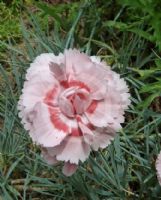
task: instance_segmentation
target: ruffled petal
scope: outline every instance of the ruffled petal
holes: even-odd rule
[[[61,82],[62,81],[66,81],[65,67],[64,64],[61,64],[59,65],[56,63],[51,62],[49,65],[51,71],[54,75],[57,80]]]
[[[56,129],[67,133],[70,134],[72,130],[72,128],[76,128],[78,127],[76,119],[67,117],[67,116],[63,114],[59,107],[49,107],[50,119],[53,125]]]
[[[91,61],[95,63],[96,64],[100,65],[107,70],[110,70],[110,66],[108,66],[106,62],[100,60],[102,59],[98,56],[90,56]]]
[[[68,100],[70,99],[65,98],[67,97],[61,96],[59,99],[59,106],[62,112],[63,113],[67,116],[70,117],[74,117],[74,109],[72,103]]]
[[[73,101],[73,105],[77,114],[81,114],[85,112],[84,111],[88,108],[91,103],[91,99],[89,93],[90,92],[88,92],[84,89],[78,89],[76,92],[76,94]]]
[[[90,122],[91,123],[95,126],[98,127],[106,127],[109,120],[111,120],[110,114],[109,116],[106,110],[106,102],[104,101],[100,101],[102,102],[98,102],[98,104],[97,104],[95,109],[91,111],[92,110],[87,110],[85,113],[86,116]]]
[[[43,148],[41,150],[41,154],[44,160],[50,165],[54,165],[58,163],[58,162],[55,155],[52,155],[52,156],[48,153],[47,149]]]
[[[120,124],[124,122],[124,118],[123,113],[124,115],[124,110],[122,105],[122,101],[119,93],[118,92],[118,91],[111,90],[111,88],[109,88],[107,92],[107,95],[105,99],[101,101],[93,101],[91,106],[89,107],[85,113],[90,122],[97,127],[105,127],[110,126],[116,130],[114,131],[118,131],[121,127],[121,125]]]
[[[26,79],[29,80],[33,79],[33,77],[38,76],[41,74],[43,75],[45,73],[51,74],[51,72],[49,68],[49,65],[51,62],[59,64],[64,63],[64,55],[60,53],[58,56],[56,56],[52,53],[44,53],[40,55],[36,57],[36,58],[32,64],[31,62],[30,68],[28,68],[26,76]],[[44,78],[47,78],[45,75]]]
[[[78,74],[85,69],[90,65],[91,65],[91,63],[90,59],[86,54],[82,53],[79,51],[75,49],[68,49],[70,50],[65,50],[64,53],[65,57],[66,73],[71,75],[69,76],[71,77],[67,77],[70,78],[76,74]]]
[[[29,112],[33,109],[37,102],[42,102],[44,98],[47,91],[52,89],[55,86],[53,85],[57,85],[57,81],[54,79],[52,74],[50,70],[49,71],[49,66],[50,62],[53,62],[59,64],[63,62],[64,61],[64,57],[63,54],[59,54],[59,56],[54,56],[56,55],[49,53],[51,54],[45,53],[47,54],[42,54],[36,58],[32,64],[31,63],[30,68],[28,68],[26,76],[26,80],[24,83],[24,87],[22,91],[22,95],[20,96],[20,100],[18,104],[22,106],[18,106],[18,108],[21,112],[23,108],[23,113],[25,114]]]
[[[61,130],[59,130],[52,124],[49,113],[48,108],[45,104],[41,103],[37,103],[37,104],[34,109],[34,110],[36,113],[36,115],[33,121],[32,122],[32,127],[29,133],[33,140],[35,142],[45,147],[52,147],[57,145],[61,143],[63,139],[69,134]]]
[[[64,166],[63,167],[62,171],[64,175],[69,176],[73,175],[76,171],[78,167],[78,165],[69,163],[70,162],[65,162]]]
[[[105,128],[103,129],[99,128],[94,131],[94,135],[93,142],[91,145],[92,149],[96,151],[100,148],[104,149],[105,148],[109,145],[114,138],[116,134],[116,132],[112,129],[108,127],[109,128]]]
[[[100,100],[104,98],[105,98],[107,89],[107,80],[105,80],[106,75],[106,71],[102,70],[99,70],[99,67],[101,66],[97,66],[93,64],[90,68],[89,70],[83,71],[75,76],[75,79],[79,80],[79,81],[84,83],[89,88],[90,88],[91,97],[93,97],[93,99]],[[92,77],[91,75],[92,73]]]
[[[106,78],[108,85],[108,90],[112,91],[116,93],[118,98],[117,99],[115,98],[116,101],[118,99],[120,102],[120,104],[124,110],[127,109],[131,102],[129,98],[130,98],[129,89],[125,81],[123,80],[125,79],[120,78],[120,75],[115,72],[114,72],[110,70],[109,69],[108,74]]]
[[[94,137],[95,137],[92,131],[86,126],[82,123],[79,123],[79,126],[83,134],[84,140],[87,144],[91,145],[94,141]]]
[[[69,161],[71,163],[78,164],[80,160],[81,161],[83,162],[89,157],[90,151],[90,146],[83,141],[81,137],[78,137],[70,136],[64,140],[60,145],[64,147],[61,153],[60,153],[56,156],[57,160],[68,162]]]
[[[57,87],[57,86],[51,76],[48,80],[49,81],[42,81],[40,76],[38,81],[38,78],[36,82],[36,79],[33,84],[32,81],[28,82],[24,85],[24,89],[22,91],[23,93],[21,97],[22,101],[21,104],[27,108],[27,110],[33,109],[33,108],[37,102],[42,102],[44,98],[46,95],[47,91],[51,90],[53,87]]]

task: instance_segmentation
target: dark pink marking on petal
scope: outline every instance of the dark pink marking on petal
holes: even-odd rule
[[[50,117],[52,124],[53,122],[54,127],[58,129],[59,130],[66,132],[64,133],[69,133],[70,131],[70,127],[61,120],[59,114],[60,116],[60,111],[59,113],[58,109],[50,108],[49,106],[48,110],[49,108]]]
[[[76,117],[77,122],[82,122],[81,118],[78,114]]]
[[[94,112],[97,107],[98,103],[98,101],[94,100],[93,100],[89,107],[88,106],[87,112],[91,114]]]
[[[82,136],[82,133],[79,127],[77,128],[72,128],[71,133],[72,136]]]
[[[60,84],[62,87],[67,88],[69,87],[69,85],[67,81],[61,81]]]
[[[84,83],[80,81],[73,80],[69,82],[68,81],[68,86],[71,87],[77,87],[86,89],[89,93],[90,92],[90,88]]]
[[[89,129],[93,130],[97,129],[92,125],[94,124],[89,123],[86,125]]]
[[[87,96],[85,94],[78,92],[77,95],[78,95],[80,99],[85,100],[87,100]]]
[[[44,103],[50,106],[54,106],[53,101],[55,98],[57,93],[58,87],[59,86],[54,86],[54,88],[47,92],[46,97],[44,99]]]

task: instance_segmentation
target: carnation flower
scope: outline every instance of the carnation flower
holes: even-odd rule
[[[19,115],[25,128],[29,133],[33,141],[42,147],[42,154],[44,158],[48,163],[53,165],[59,161],[64,161],[63,173],[68,176],[72,175],[76,170],[80,162],[84,162],[89,156],[91,149],[96,151],[100,148],[106,148],[114,137],[116,132],[122,128],[120,124],[124,122],[124,111],[130,103],[129,97],[128,88],[124,80],[118,74],[114,72],[103,62],[97,57],[90,57],[76,50],[68,49],[70,50],[65,50],[64,54],[61,53],[57,56],[52,53],[46,53],[38,56],[27,71],[26,79],[18,105]]]
[[[158,180],[160,185],[161,185],[161,151],[160,154],[158,156],[156,163],[156,167]]]

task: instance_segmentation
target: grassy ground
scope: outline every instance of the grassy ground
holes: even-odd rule
[[[161,148],[161,77],[160,79],[161,72],[160,45],[161,41],[157,25],[161,24],[159,7],[161,3],[156,0],[151,1],[139,0],[134,1],[122,0],[119,1],[105,0],[100,1],[93,0],[89,1],[73,1],[67,4],[58,2],[56,6],[52,4],[42,3],[29,4],[24,2],[18,7],[23,13],[16,18],[24,18],[17,23],[21,30],[20,37],[10,35],[7,37],[1,37],[1,51],[0,78],[0,195],[0,199],[5,200],[12,200],[16,199],[29,200],[59,199],[80,200],[88,199],[92,200],[105,199],[113,200],[140,199],[150,200],[161,199],[161,190],[156,177],[155,163],[156,157]],[[92,153],[89,159],[79,168],[78,172],[68,179],[62,175],[60,166],[54,167],[49,166],[41,159],[39,148],[32,143],[27,133],[23,128],[17,115],[17,103],[23,84],[25,72],[29,65],[37,55],[43,52],[53,52],[56,54],[68,47],[75,47],[80,49],[91,55],[98,55],[109,64],[110,64],[113,70],[121,74],[126,80],[130,88],[132,104],[126,114],[126,121],[123,125],[123,130],[119,132],[114,141],[109,147],[102,151]]]

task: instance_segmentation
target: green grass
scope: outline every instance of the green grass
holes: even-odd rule
[[[44,7],[41,3],[36,5],[42,10],[42,19],[36,14],[28,11],[28,20],[27,24],[21,20],[20,25],[22,32],[23,43],[16,42],[14,38],[9,38],[9,42],[1,41],[7,50],[6,54],[8,58],[0,64],[0,138],[0,194],[2,200],[7,200],[54,199],[59,200],[63,199],[76,200],[88,199],[93,200],[106,199],[111,200],[142,199],[150,200],[161,199],[161,190],[156,177],[155,163],[156,157],[161,148],[161,97],[161,60],[158,53],[160,53],[155,41],[150,41],[136,32],[127,30],[124,25],[124,31],[118,27],[114,26],[115,21],[125,22],[124,16],[129,15],[126,4],[121,5],[116,2],[103,0],[99,3],[96,1],[93,0],[89,1],[81,1],[81,3],[61,4],[54,6],[48,6]],[[98,152],[93,152],[88,160],[80,166],[78,171],[72,177],[68,178],[62,175],[60,166],[53,167],[46,164],[41,157],[39,147],[35,146],[20,123],[20,119],[17,116],[17,103],[24,81],[25,71],[36,56],[43,52],[52,52],[56,54],[68,47],[75,47],[80,49],[91,55],[99,55],[111,66],[113,70],[121,74],[126,80],[130,88],[132,104],[126,114],[126,121],[123,125],[122,131],[118,133],[115,139],[109,147]],[[135,8],[130,17],[135,22]],[[49,18],[49,23],[44,25],[40,22],[44,19],[46,24],[46,19]],[[140,30],[146,32],[144,28],[146,24],[139,26]],[[131,23],[128,18],[126,23]]]

